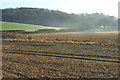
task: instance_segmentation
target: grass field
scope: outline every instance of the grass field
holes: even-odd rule
[[[44,78],[118,78],[118,69],[120,61],[119,62],[118,47],[117,38],[116,33],[112,33],[108,34],[104,33],[105,34],[95,33],[90,33],[86,34],[80,33],[43,33],[39,34],[25,34],[31,36],[32,38],[31,40],[25,39],[4,39],[2,40],[3,44],[2,49],[2,61],[3,65],[2,70],[2,74],[3,78],[37,78],[35,79]],[[88,43],[88,44],[85,43],[89,42]]]
[[[2,28],[0,28],[4,31],[5,30],[20,30],[31,31],[35,31],[41,29],[56,29],[57,30],[62,28],[60,28],[50,27],[38,25],[34,25],[28,24],[18,23],[8,22],[4,22],[0,21],[0,25],[2,22]]]

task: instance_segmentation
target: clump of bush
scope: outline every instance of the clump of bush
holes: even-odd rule
[[[5,39],[32,39],[32,37],[25,34],[23,34],[16,32],[2,32],[2,38]]]

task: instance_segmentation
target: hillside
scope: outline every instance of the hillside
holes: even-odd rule
[[[40,30],[43,29],[41,30],[46,29],[53,29],[58,30],[63,28],[48,27],[46,26],[34,25],[28,24],[18,23],[8,22],[4,22],[0,21],[0,25],[2,22],[2,29],[3,31],[12,30],[23,30],[29,32],[38,31],[36,30]]]
[[[117,26],[117,18],[113,16],[111,16],[105,15],[101,13],[85,14],[70,14],[56,10],[57,11],[53,10],[50,10],[42,8],[32,8],[20,7],[22,8],[18,8],[12,9],[14,8],[6,9],[2,9],[2,21],[12,22],[21,23],[30,24],[46,26],[60,27],[65,28],[72,29],[70,28],[75,29],[76,29],[80,31],[91,29],[92,29],[102,26],[108,26],[113,27],[113,28]]]

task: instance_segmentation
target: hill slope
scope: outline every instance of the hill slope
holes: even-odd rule
[[[0,21],[0,25],[2,22],[2,28],[3,32],[5,30],[18,30],[31,31],[36,31],[40,29],[62,29],[60,28],[50,27],[37,25],[26,24],[20,23],[6,22],[4,22]]]
[[[47,26],[61,27],[76,29],[81,31],[84,30],[93,29],[100,26],[109,26],[113,27],[117,26],[117,18],[116,18],[113,16],[111,16],[105,15],[101,13],[102,14],[97,13],[89,14],[78,14],[80,15],[74,14],[69,14],[64,12],[52,10],[50,10],[42,8],[41,9],[37,8],[14,8],[16,9],[10,8],[12,9],[2,9],[2,21],[15,22],[20,23],[31,24]]]

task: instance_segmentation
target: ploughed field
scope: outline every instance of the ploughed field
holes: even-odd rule
[[[119,63],[118,47],[119,45],[117,41],[117,33],[42,33],[40,34],[24,34],[31,37],[31,39],[3,39],[2,50],[2,74],[3,78],[53,78],[116,78],[119,76],[118,73],[118,68],[120,61]]]

